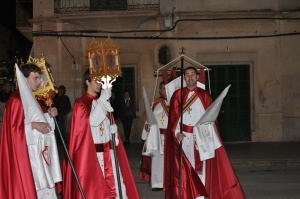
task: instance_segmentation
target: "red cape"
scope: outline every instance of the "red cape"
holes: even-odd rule
[[[221,198],[228,199],[241,199],[246,198],[239,182],[233,169],[224,147],[223,145],[215,151],[215,157],[206,161],[206,178],[205,187],[210,199],[217,199]],[[165,138],[165,159],[164,188],[166,192],[165,198],[170,199],[177,198],[179,193],[179,154],[180,146],[174,133],[176,127],[180,118],[180,103],[181,93],[179,89],[173,93],[170,104],[171,105],[169,113],[172,117],[169,118],[168,128],[168,132]],[[207,195],[203,189],[203,185],[197,174],[191,165],[183,151],[182,156],[182,199],[191,199],[202,195],[207,196]],[[206,110],[212,102],[212,100],[209,93],[199,88],[194,89]],[[185,88],[183,90],[183,100],[185,103],[190,89]],[[219,138],[221,140],[220,135]]]
[[[69,145],[68,150],[81,185],[84,193],[87,199],[99,198],[104,199],[111,199],[109,192],[98,161],[90,127],[89,119],[93,98],[90,94],[86,94],[76,100],[73,111],[70,134]],[[117,148],[117,154],[121,171],[126,188],[126,192],[129,199],[138,199],[140,198],[124,148],[119,135],[120,142]],[[80,199],[82,198],[69,163],[67,159],[65,159],[63,165],[63,199]]]
[[[152,161],[151,156],[142,155],[140,171],[139,174],[138,179],[141,180],[149,182],[150,185],[151,183],[151,167]]]
[[[0,148],[0,158],[1,162],[0,167],[0,199],[9,199],[24,198],[37,199],[36,189],[30,164],[26,139],[24,119],[25,119],[22,103],[19,91],[15,91],[9,99],[6,105],[3,118],[2,130],[2,134]]]

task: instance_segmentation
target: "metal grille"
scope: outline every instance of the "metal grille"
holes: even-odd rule
[[[136,10],[141,11],[139,10],[159,9],[159,0],[55,0],[55,13],[81,12],[86,11],[86,12],[95,11],[103,11],[124,10],[129,10],[133,11]]]

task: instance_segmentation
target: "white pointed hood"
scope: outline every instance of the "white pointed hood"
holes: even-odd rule
[[[220,109],[222,105],[223,100],[227,94],[228,91],[231,85],[228,85],[218,97],[207,109],[195,126],[201,124],[207,123],[211,123],[215,122],[216,119],[219,114]]]
[[[146,115],[147,117],[148,123],[150,126],[154,125],[158,125],[157,122],[157,121],[152,110],[150,106],[150,104],[148,96],[144,87],[143,88],[143,95],[145,107]]]
[[[41,110],[40,106],[37,101],[34,95],[23,74],[20,70],[17,64],[15,64],[17,80],[20,93],[24,111],[25,117],[25,123],[36,122],[47,122],[47,121],[42,110]]]

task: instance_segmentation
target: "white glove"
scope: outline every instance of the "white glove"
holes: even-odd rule
[[[113,134],[117,133],[117,125],[115,124],[113,124],[109,126],[109,131],[112,135]]]
[[[109,99],[111,96],[111,88],[106,88],[108,89],[103,89],[101,90],[101,94],[99,98],[101,101],[105,101],[109,100]]]
[[[102,89],[101,94],[99,98],[99,102],[97,103],[100,103],[101,107],[104,111],[112,112],[114,111],[112,107],[111,106],[110,102],[108,102],[108,101],[111,96],[111,88],[107,88],[109,89]]]

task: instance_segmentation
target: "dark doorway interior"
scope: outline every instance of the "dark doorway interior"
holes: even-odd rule
[[[218,122],[221,136],[223,141],[251,141],[250,114],[250,65],[214,65],[206,66],[211,69],[210,71],[210,75],[211,93],[213,100],[217,98],[224,89],[230,84],[232,84],[223,102],[218,118]],[[206,88],[208,88],[208,78],[206,78]]]
[[[122,76],[117,78],[116,80],[113,84],[113,89],[115,92],[117,100],[118,99],[122,99],[123,97],[123,93],[124,89],[129,90],[130,94],[130,98],[135,100],[135,95],[136,97],[135,90],[135,67],[121,67],[122,72]],[[137,106],[137,103],[136,104]]]

